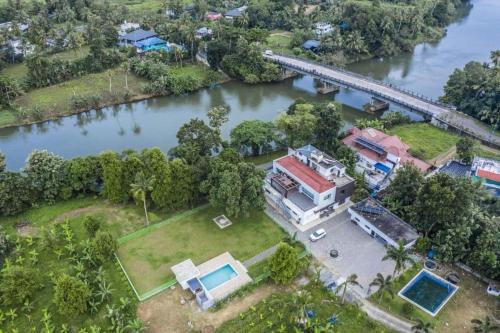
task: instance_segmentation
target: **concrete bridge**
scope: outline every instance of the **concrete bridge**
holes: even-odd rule
[[[462,113],[455,111],[453,107],[428,98],[385,82],[375,80],[343,69],[314,62],[299,58],[274,54],[264,54],[264,58],[279,65],[284,69],[312,76],[324,82],[338,85],[366,92],[372,95],[385,100],[405,107],[413,111],[421,113],[431,119],[431,123],[439,127],[455,130],[460,133],[468,135],[481,141],[482,143],[495,148],[500,148],[500,137],[495,133],[489,130],[487,126],[472,118]]]

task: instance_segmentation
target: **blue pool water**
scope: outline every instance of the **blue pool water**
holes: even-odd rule
[[[238,276],[237,272],[234,270],[230,264],[226,264],[218,269],[203,276],[199,279],[206,289],[209,291],[230,280]]]
[[[444,280],[439,278],[424,270],[421,270],[418,274],[414,280],[413,280],[401,290],[400,294],[428,311],[434,315],[438,312],[444,303],[446,303],[453,293],[457,290],[456,286]]]

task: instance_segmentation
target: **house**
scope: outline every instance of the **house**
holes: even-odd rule
[[[247,10],[248,6],[241,6],[241,7],[230,10],[224,14],[224,17],[227,19],[232,20],[242,16],[243,13]]]
[[[220,19],[224,17],[223,16],[221,13],[215,12],[207,12],[205,16],[206,19],[210,21],[215,21]]]
[[[35,47],[30,43],[26,41],[25,40],[25,44],[21,39],[12,39],[7,41],[5,50],[11,50],[13,56],[25,56],[33,53],[35,49]]]
[[[455,160],[453,160],[449,161],[440,167],[436,172],[439,173],[444,173],[454,178],[464,177],[468,178],[470,176],[471,166]]]
[[[324,22],[317,22],[315,26],[315,33],[318,38],[320,38],[332,32],[333,31],[333,27],[330,23]]]
[[[316,52],[321,44],[320,41],[316,40],[307,40],[307,41],[303,43],[301,47],[305,50],[311,51],[312,52]]]
[[[196,31],[196,37],[199,38],[206,38],[211,37],[213,33],[212,29],[211,29],[207,27],[202,27]]]
[[[0,23],[0,30],[8,30],[9,32],[12,31],[12,22],[3,22],[5,23]],[[29,24],[23,23],[18,23],[17,26],[20,32],[22,33],[26,32],[29,28]]]
[[[365,180],[370,188],[376,190],[380,190],[386,187],[395,173],[393,172],[406,163],[412,163],[423,172],[427,172],[431,168],[429,164],[410,155],[408,151],[410,147],[401,141],[400,137],[388,135],[383,132],[373,128],[368,128],[361,130],[357,128],[352,128],[349,135],[341,141],[356,152],[358,159],[356,166],[356,171],[365,174]]]
[[[373,198],[369,197],[349,207],[348,210],[352,222],[356,224],[363,230],[375,238],[390,246],[397,247],[401,241],[406,249],[410,249],[415,243],[419,236],[416,230],[411,226],[388,210]]]
[[[354,180],[346,174],[346,167],[341,163],[311,145],[295,149],[289,148],[287,156],[274,160],[272,170],[268,173],[264,187],[266,197],[271,204],[290,221],[303,225],[331,214],[341,205],[348,201],[354,190]]]
[[[123,36],[127,34],[128,32],[139,29],[141,24],[124,21],[119,27],[119,28],[118,32],[119,36]]]
[[[472,180],[481,182],[484,188],[491,191],[495,195],[500,197],[500,161],[491,159],[488,159],[476,156],[473,161],[471,169],[471,176]]]
[[[123,46],[133,46],[137,48],[138,53],[142,53],[152,51],[157,51],[161,50],[170,51],[171,48],[167,42],[157,36],[159,35],[152,31],[147,31],[142,29],[138,29],[119,37],[118,45]]]

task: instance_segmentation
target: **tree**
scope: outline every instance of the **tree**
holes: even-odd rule
[[[145,166],[147,171],[147,175],[155,179],[151,193],[151,199],[156,206],[160,208],[166,208],[170,206],[172,197],[176,195],[175,190],[172,186],[173,181],[172,174],[169,163],[162,151],[159,148],[145,149],[142,154]]]
[[[271,274],[271,278],[277,283],[282,284],[289,284],[296,277],[299,272],[301,268],[301,264],[298,255],[297,251],[291,246],[285,243],[281,242],[278,246],[276,251],[269,260],[269,269]]]
[[[458,142],[457,141],[456,148],[457,154],[462,161],[466,164],[470,164],[474,158],[477,145],[477,141],[467,136],[462,136]]]
[[[355,183],[355,187],[351,200],[356,203],[368,197],[370,193],[369,193],[365,180],[364,174],[355,173],[354,175]]]
[[[112,234],[106,231],[98,231],[95,237],[92,242],[92,246],[93,252],[96,258],[102,263],[110,259],[113,255],[117,248],[116,241]]]
[[[343,121],[340,112],[340,105],[333,103],[325,104],[320,104],[316,105],[313,111],[317,118],[317,123],[315,129],[315,134],[316,138],[315,142],[319,149],[329,152],[334,152],[338,144],[338,135],[343,126]]]
[[[3,154],[0,150],[0,173],[3,173],[6,169],[6,159],[5,154]]]
[[[39,272],[29,267],[17,265],[5,265],[0,272],[0,299],[4,305],[9,306],[22,305],[27,299],[32,299],[35,292],[42,287],[40,276],[41,276]]]
[[[403,167],[397,170],[396,176],[387,189],[387,194],[384,198],[384,204],[387,205],[392,212],[406,220],[409,220],[413,205],[418,192],[424,181],[422,173],[417,167],[407,162]]]
[[[103,171],[104,192],[104,196],[112,202],[117,203],[125,202],[128,198],[128,193],[129,189],[124,183],[124,172],[121,159],[118,154],[114,152],[109,151],[101,154],[100,157],[101,166]]]
[[[5,216],[12,216],[20,213],[29,208],[36,199],[34,195],[32,186],[28,178],[19,173],[9,172],[2,172],[0,175],[0,215]]]
[[[16,81],[5,76],[0,76],[0,106],[9,107],[12,103],[16,97],[21,95],[22,91],[19,85]]]
[[[395,262],[395,266],[393,276],[396,276],[397,273],[403,271],[406,267],[407,262],[414,264],[415,262],[410,256],[409,252],[405,248],[404,243],[405,242],[401,241],[398,243],[398,247],[388,246],[386,247],[387,251],[386,255],[383,257],[382,261],[389,260],[389,259]]]
[[[257,168],[253,164],[240,161],[234,162],[226,161],[223,156],[213,158],[210,162],[210,171],[206,180],[202,182],[201,188],[203,192],[208,194],[209,200],[212,206],[217,207],[224,208],[227,215],[236,217],[242,214],[248,216],[251,209],[262,209],[264,203],[262,187],[265,175],[263,171]],[[229,150],[230,148],[224,149]]]
[[[288,145],[293,148],[296,148],[312,142],[315,136],[314,132],[317,124],[318,118],[309,111],[304,109],[300,109],[291,114],[283,113],[279,115],[277,121],[276,120],[277,127],[281,132],[285,134]]]
[[[170,202],[169,206],[173,209],[178,209],[187,207],[188,205],[192,203],[198,190],[194,173],[192,167],[181,159],[175,158],[169,164],[172,180],[172,189],[174,189],[174,194],[170,198]]]
[[[91,291],[87,285],[82,281],[75,277],[70,276],[64,273],[56,279],[54,289],[54,301],[61,315],[73,316],[81,314],[87,311],[88,302],[91,297]]]
[[[392,277],[391,275],[387,275],[385,278],[381,273],[377,273],[377,275],[375,279],[370,283],[370,287],[374,286],[378,287],[377,293],[378,291],[379,297],[378,302],[380,303],[385,293],[388,293],[392,299],[394,296],[394,287]]]
[[[136,176],[133,184],[131,184],[131,191],[134,198],[137,202],[142,202],[144,210],[146,221],[146,225],[149,225],[149,221],[147,207],[147,199],[148,195],[153,189],[153,185],[155,180],[154,177],[148,178],[140,171]]]
[[[66,162],[65,177],[65,184],[71,188],[73,192],[79,193],[97,193],[99,190],[99,186],[102,182],[103,172],[99,158],[95,156],[88,156],[86,157],[77,157]]]
[[[178,152],[183,152],[183,146],[192,148],[197,156],[210,156],[214,148],[215,148],[220,144],[218,135],[202,120],[197,118],[189,120],[189,122],[181,126],[177,133],[177,137],[180,148],[177,149]]]
[[[348,286],[358,286],[362,288],[362,287],[357,280],[357,274],[350,274],[345,281],[339,285],[339,288],[342,289],[341,303],[344,304],[346,291]]]
[[[277,142],[276,126],[271,122],[267,122],[259,120],[246,120],[237,125],[230,133],[231,141],[231,145],[241,153],[246,154],[250,151],[254,157],[255,156],[270,151],[273,143]]]
[[[413,333],[430,333],[432,332],[431,323],[429,322],[425,322],[421,319],[420,318],[416,318],[416,324],[411,328]]]
[[[101,221],[97,218],[93,216],[86,216],[84,219],[84,226],[86,231],[89,236],[89,237],[94,238],[97,232],[100,229],[101,225]]]
[[[56,155],[45,150],[34,150],[28,157],[24,171],[41,200],[51,203],[54,203],[60,194],[64,184],[65,170],[65,163],[62,157]]]
[[[484,320],[474,319],[472,319],[471,322],[474,326],[473,327],[473,331],[476,333],[484,333],[495,332],[500,329],[500,325],[496,324],[492,322],[489,316],[485,316]]]

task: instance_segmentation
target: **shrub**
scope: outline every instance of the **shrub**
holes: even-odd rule
[[[96,258],[102,262],[106,261],[112,257],[117,247],[116,241],[112,235],[108,232],[98,231],[92,243],[93,250]]]
[[[23,304],[27,299],[31,298],[35,291],[41,287],[40,278],[40,274],[34,269],[17,265],[10,265],[12,266],[7,266],[1,271],[0,288],[0,294],[3,305],[16,305]]]
[[[63,274],[56,279],[54,291],[54,302],[58,308],[59,312],[63,315],[71,316],[81,314],[87,311],[87,304],[91,297],[91,291],[85,283],[77,278],[64,274]]]
[[[274,254],[270,259],[269,268],[271,274],[271,278],[277,283],[284,284],[289,284],[298,274],[300,270],[301,266],[297,251],[288,244],[281,242],[277,250]]]
[[[414,310],[414,306],[412,304],[405,302],[402,307],[402,311],[403,315],[407,316],[407,317],[411,315],[412,314]]]
[[[101,223],[96,217],[92,216],[86,216],[84,220],[84,226],[87,233],[90,237],[94,237],[101,226]]]

